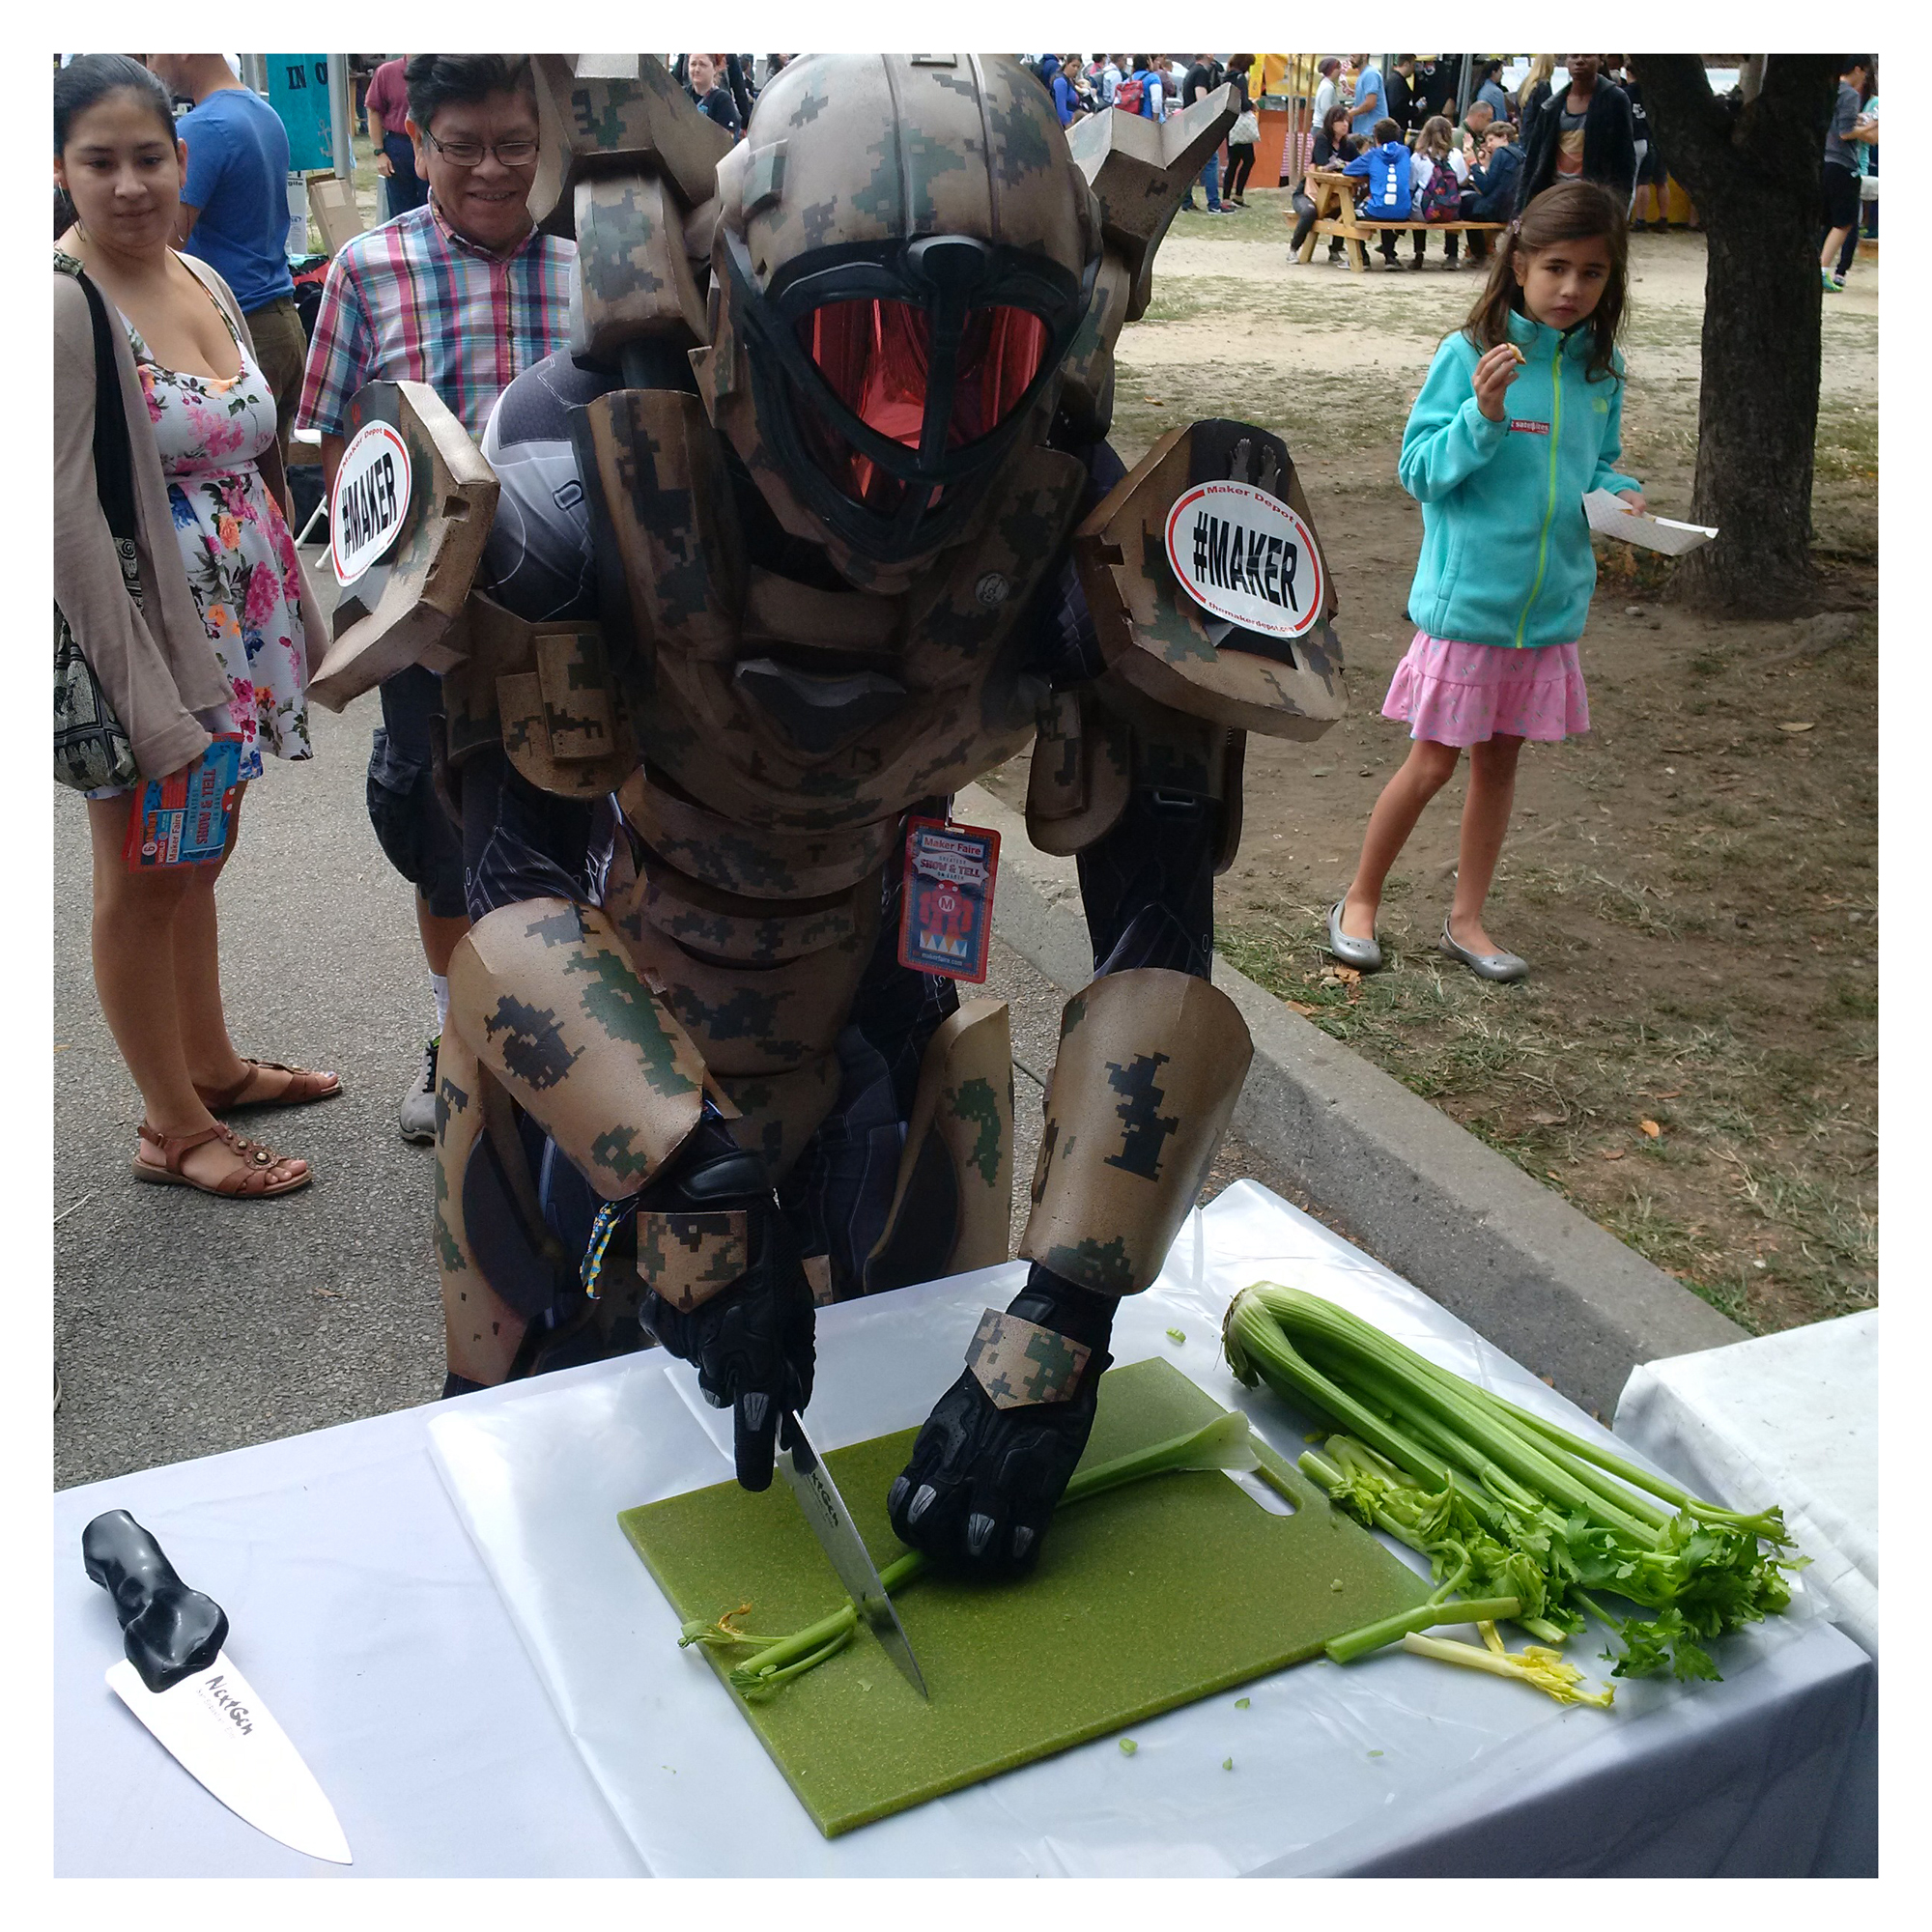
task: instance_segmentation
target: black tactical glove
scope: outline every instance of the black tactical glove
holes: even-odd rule
[[[763,1491],[773,1479],[775,1432],[781,1410],[802,1410],[810,1399],[814,1365],[814,1306],[791,1228],[780,1211],[760,1155],[739,1150],[718,1122],[706,1118],[680,1157],[674,1173],[652,1183],[639,1198],[639,1211],[678,1213],[745,1210],[750,1265],[734,1283],[686,1313],[650,1288],[641,1258],[639,1271],[647,1288],[639,1302],[639,1320],[671,1354],[697,1365],[700,1393],[716,1406],[733,1406],[736,1479],[747,1490]]]
[[[900,1539],[960,1573],[992,1577],[1024,1574],[1036,1563],[1049,1520],[1088,1441],[1094,1413],[1096,1384],[1112,1359],[1105,1350],[1118,1301],[1075,1285],[1034,1264],[1025,1290],[1010,1303],[1007,1313],[1092,1350],[1066,1399],[1000,1407],[970,1366],[940,1400],[916,1440],[908,1465],[894,1483],[887,1501],[892,1526]],[[1012,1378],[995,1377],[1003,1387]]]

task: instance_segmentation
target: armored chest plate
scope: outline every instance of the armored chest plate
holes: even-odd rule
[[[628,634],[616,651],[630,717],[646,766],[692,800],[739,826],[838,833],[891,823],[920,800],[951,791],[1014,754],[1034,733],[1039,691],[1021,673],[1025,639],[1018,620],[1075,523],[1087,474],[1078,459],[1042,447],[1025,457],[975,540],[957,548],[897,596],[819,589],[787,582],[747,564],[721,443],[696,398],[670,391],[616,390],[573,415],[573,432],[600,532],[621,563]]]

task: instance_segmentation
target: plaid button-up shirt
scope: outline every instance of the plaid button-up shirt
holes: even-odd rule
[[[426,382],[479,441],[491,409],[514,376],[568,342],[568,289],[577,244],[534,229],[507,255],[493,254],[466,241],[449,226],[431,202],[350,241],[330,265],[307,362],[296,427],[340,436],[349,402],[363,384],[380,379]]]

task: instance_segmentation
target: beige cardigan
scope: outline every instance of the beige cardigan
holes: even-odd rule
[[[229,683],[193,603],[175,530],[158,451],[126,330],[115,323],[111,329],[131,447],[136,536],[145,609],[137,610],[126,592],[114,542],[99,505],[93,462],[96,377],[92,322],[85,294],[71,275],[56,270],[54,299],[54,595],[130,741],[141,773],[151,777],[172,772],[197,757],[211,740],[194,714],[228,702]],[[217,272],[192,257],[180,257],[223,308],[251,356],[253,342],[229,288]],[[304,574],[299,595],[310,672],[327,649],[328,634]],[[256,461],[279,506],[287,507],[285,480],[278,450],[273,444]]]

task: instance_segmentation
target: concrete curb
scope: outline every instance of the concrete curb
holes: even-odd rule
[[[1279,1164],[1368,1251],[1577,1402],[1608,1417],[1634,1364],[1736,1343],[1746,1332],[1441,1113],[1217,957],[1213,980],[1239,1008],[1254,1040],[1255,1058],[1234,1118],[1233,1128]],[[1022,816],[976,784],[955,799],[957,816],[1002,835],[994,926],[1002,938],[1069,993],[1088,983],[1093,968],[1073,861],[1039,853],[1028,842]]]

